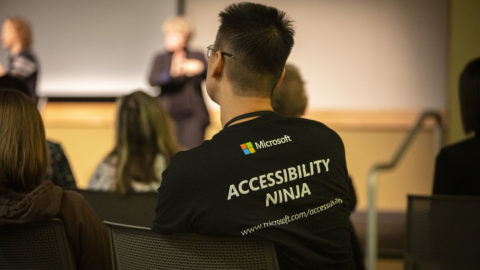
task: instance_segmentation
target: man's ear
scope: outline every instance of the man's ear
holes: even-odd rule
[[[285,66],[280,77],[276,84],[275,89],[279,87],[283,82],[285,75],[286,71]]]
[[[212,65],[212,75],[210,76],[217,78],[222,76],[224,72],[224,57],[220,51],[216,51],[214,61]]]

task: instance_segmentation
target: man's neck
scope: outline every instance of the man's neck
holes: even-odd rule
[[[271,102],[271,98],[251,97],[243,97],[235,96],[231,101],[226,104],[222,104],[220,107],[221,113],[221,122],[223,126],[229,121],[235,117],[244,114],[257,111],[272,111]],[[258,116],[254,116],[249,118],[241,119],[232,123],[232,125],[247,121],[257,117]]]

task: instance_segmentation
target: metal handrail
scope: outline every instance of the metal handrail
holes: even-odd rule
[[[368,206],[367,229],[367,266],[369,270],[376,270],[377,252],[377,208],[376,204],[377,182],[377,173],[381,170],[388,170],[394,168],[402,157],[412,141],[421,128],[426,119],[433,118],[436,124],[434,127],[434,145],[437,152],[441,149],[443,142],[442,121],[441,116],[438,112],[432,111],[426,111],[419,117],[414,127],[410,130],[390,162],[380,163],[374,164],[369,171],[367,184],[368,196]]]

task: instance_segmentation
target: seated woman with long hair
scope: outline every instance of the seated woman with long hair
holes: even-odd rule
[[[43,123],[40,115],[33,100],[19,91],[0,89],[0,225],[7,224],[19,224],[48,219],[56,217],[63,221],[73,256],[75,258],[78,269],[107,269],[111,268],[108,237],[104,227],[84,198],[79,194],[73,191],[67,191],[47,180],[46,172],[49,165],[47,145]]]
[[[179,150],[169,127],[168,119],[157,99],[156,99],[141,91],[137,91],[118,99],[118,112],[116,122],[116,142],[113,149],[99,165],[89,181],[88,189],[111,191],[115,191],[120,193],[156,191],[160,185],[162,172],[168,164],[171,157]]]

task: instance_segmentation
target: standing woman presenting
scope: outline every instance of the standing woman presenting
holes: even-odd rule
[[[26,20],[17,16],[7,18],[4,22],[3,21],[1,39],[2,37],[2,46],[9,51],[9,55],[7,63],[4,67],[0,63],[0,76],[8,75],[19,79],[25,82],[28,87],[29,95],[35,98],[37,97],[36,90],[37,78],[39,70],[39,64],[34,54],[31,49],[32,41],[32,37],[30,25]]]
[[[192,148],[201,144],[204,139],[205,130],[209,123],[209,116],[203,98],[201,85],[206,76],[207,63],[203,53],[192,51],[187,48],[188,43],[193,33],[192,27],[184,17],[175,17],[166,21],[163,26],[165,45],[166,52],[157,55],[152,66],[149,78],[150,85],[159,87],[161,90],[159,97],[163,108],[169,113],[175,124],[178,140],[183,147],[188,148]]]

